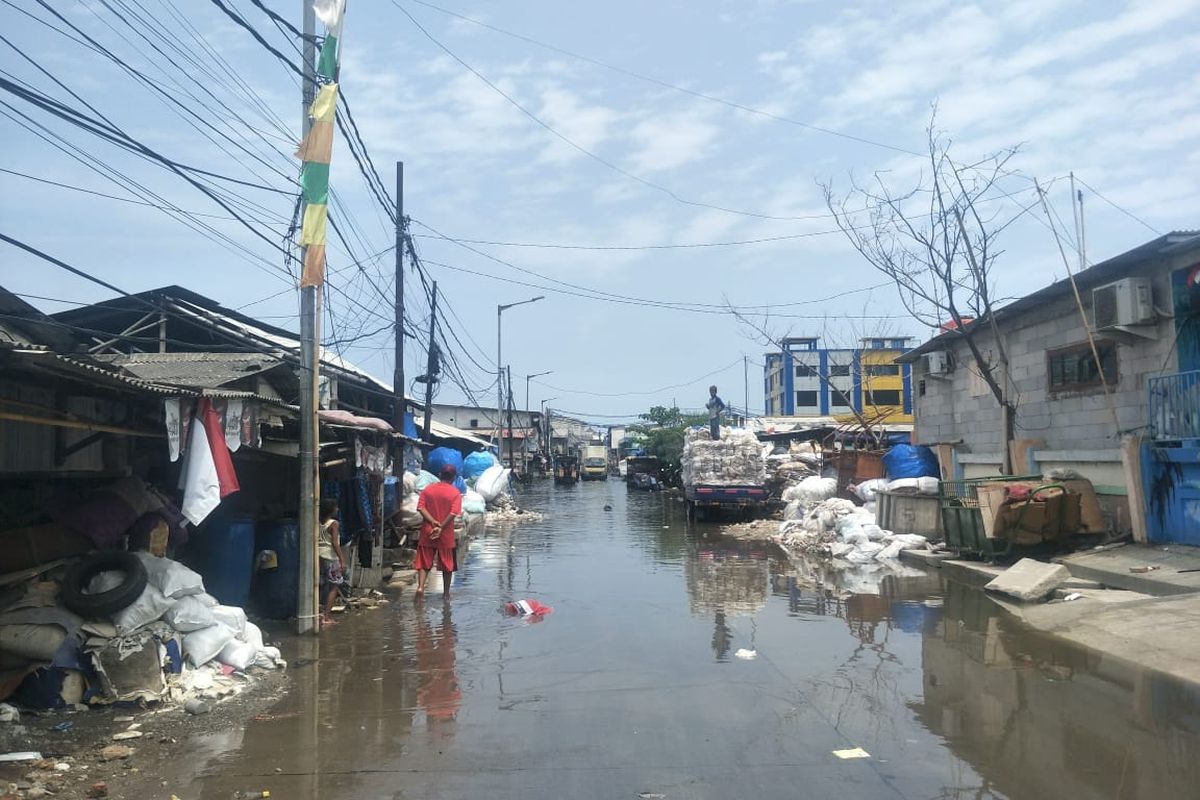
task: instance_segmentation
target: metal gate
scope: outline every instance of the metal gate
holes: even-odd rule
[[[1149,435],[1143,447],[1142,456],[1148,539],[1153,542],[1170,542],[1200,546],[1200,370],[1152,378],[1148,383]]]

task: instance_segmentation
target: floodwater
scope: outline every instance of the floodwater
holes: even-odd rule
[[[409,591],[382,609],[357,613],[320,637],[286,641],[286,656],[312,661],[291,671],[293,687],[274,709],[222,734],[181,735],[182,756],[154,779],[185,800],[231,797],[238,790],[269,789],[273,798],[521,798],[764,798],[1184,798],[1200,796],[1200,693],[1022,631],[980,592],[911,569],[837,578],[815,565],[793,565],[771,547],[720,540],[709,527],[686,528],[682,506],[665,495],[634,493],[612,480],[564,488],[541,482],[523,492],[522,505],[546,512],[546,521],[490,531],[472,542],[448,605],[435,593],[417,604]],[[503,615],[502,604],[524,597],[555,607],[553,614],[535,625]],[[834,753],[856,747],[869,757],[842,759]]]

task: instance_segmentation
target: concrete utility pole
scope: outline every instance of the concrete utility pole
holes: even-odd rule
[[[396,161],[396,170],[395,207],[396,211],[395,230],[395,258],[394,361],[393,387],[394,401],[392,427],[398,432],[403,432],[406,409],[404,359],[404,295],[403,268],[405,249],[405,228],[403,194],[403,162]]]
[[[319,482],[319,432],[318,419],[320,331],[320,299],[318,286],[301,286],[300,345],[299,440],[300,494],[298,507],[299,549],[297,632],[301,634],[318,632],[317,541]],[[303,18],[302,141],[312,126],[308,111],[315,97],[315,14],[310,0],[302,0]],[[303,265],[305,256],[302,252],[299,259]]]
[[[542,399],[540,403],[541,411],[541,424],[543,429],[542,434],[544,438],[544,451],[548,457],[552,455],[551,451],[552,445],[552,433],[547,415],[546,403],[557,399],[557,397]]]
[[[748,417],[749,409],[749,396],[748,363],[748,357],[744,355],[743,357],[744,367],[744,396],[743,419],[743,428],[747,425],[746,417]]]
[[[437,282],[433,280],[430,316],[429,339],[427,359],[425,408],[422,440],[429,441],[432,417],[432,404],[435,375],[439,371],[437,346],[435,341],[438,288]]]
[[[507,391],[508,395],[507,412],[508,434],[508,450],[509,454],[508,463],[508,468],[512,470],[514,465],[513,422],[513,400],[511,382],[511,366],[506,367],[507,377]]]

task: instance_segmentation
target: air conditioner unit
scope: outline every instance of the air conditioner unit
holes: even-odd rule
[[[952,360],[949,351],[933,351],[928,353],[924,356],[926,364],[926,372],[930,375],[944,375],[952,372]]]
[[[1097,329],[1112,328],[1150,324],[1156,321],[1151,283],[1147,278],[1131,277],[1093,289],[1092,297],[1094,323]]]

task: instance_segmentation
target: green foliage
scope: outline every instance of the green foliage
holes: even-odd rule
[[[655,456],[662,462],[667,471],[673,472],[679,469],[684,440],[684,433],[687,428],[698,425],[707,425],[709,419],[703,414],[685,414],[677,407],[654,406],[645,413],[638,415],[645,423],[631,426],[630,430],[635,432],[643,438],[643,447],[647,455]]]

